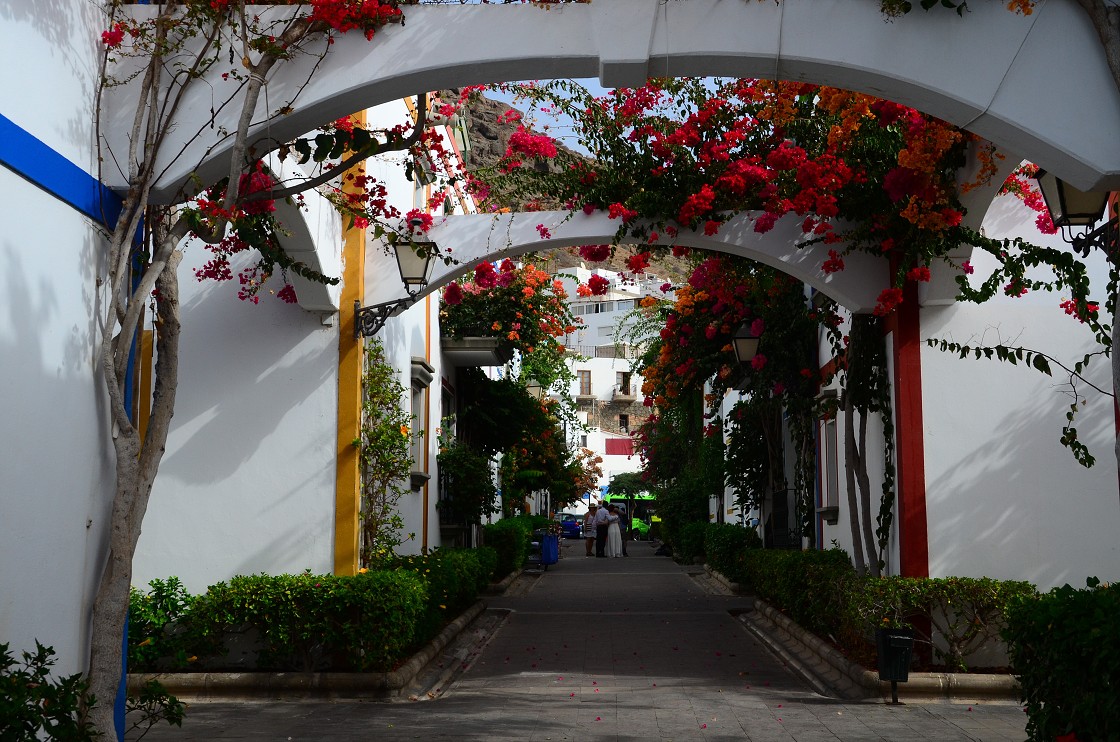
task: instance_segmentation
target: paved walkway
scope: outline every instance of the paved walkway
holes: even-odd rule
[[[335,702],[193,703],[182,729],[154,729],[145,740],[374,740],[423,739],[484,740],[737,740],[817,742],[840,740],[1023,740],[1026,716],[1017,705],[935,703],[892,706],[877,702],[845,702],[816,695],[748,634],[732,612],[749,610],[751,599],[713,594],[686,569],[654,553],[647,543],[631,543],[629,559],[585,559],[582,544],[567,542],[562,560],[539,577],[522,576],[507,595],[489,600],[491,608],[511,611],[490,638],[463,657],[464,670],[447,688],[431,689],[436,699],[387,703]]]

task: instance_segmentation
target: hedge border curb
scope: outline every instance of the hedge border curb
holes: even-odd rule
[[[469,625],[486,610],[486,603],[480,600],[449,623],[425,646],[394,671],[383,673],[339,672],[218,672],[184,673],[174,672],[129,674],[127,684],[129,692],[137,691],[150,680],[157,680],[172,694],[184,700],[218,700],[307,699],[311,698],[384,700],[399,697],[428,664]]]
[[[881,698],[888,701],[891,697],[891,683],[879,680],[877,673],[849,660],[836,649],[799,625],[763,600],[755,597],[755,613],[767,625],[758,628],[779,642],[790,655],[783,658],[803,666],[800,671],[814,674],[818,681],[842,697]],[[1020,686],[1012,675],[956,673],[911,673],[908,682],[898,684],[899,698],[945,700],[962,702],[972,700],[1019,702]],[[746,622],[754,622],[756,617],[743,614]]]

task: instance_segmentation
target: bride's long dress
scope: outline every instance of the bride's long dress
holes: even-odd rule
[[[605,552],[608,557],[622,557],[622,539],[618,516],[611,516],[608,528],[608,537]]]

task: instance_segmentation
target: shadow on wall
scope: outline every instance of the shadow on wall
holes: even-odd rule
[[[1082,586],[1088,570],[1120,564],[1114,536],[1120,525],[1120,498],[1117,491],[1111,400],[1086,389],[1090,401],[1076,420],[1080,437],[1098,459],[1093,469],[1082,468],[1058,440],[1071,399],[1060,388],[1057,368],[1052,382],[1032,370],[989,361],[962,360],[946,355],[946,363],[975,364],[977,387],[965,394],[985,393],[995,403],[981,408],[954,396],[959,412],[942,410],[937,413],[944,424],[932,426],[951,435],[956,430],[966,442],[977,428],[994,431],[981,444],[956,461],[934,461],[927,446],[927,468],[946,472],[926,482],[931,575],[1027,579],[1044,590],[1066,582]],[[1009,404],[1015,406],[987,428],[971,414],[976,409],[1006,410]],[[1008,390],[1023,390],[1017,399],[1010,396]],[[1022,385],[1023,377],[1040,386]],[[929,373],[938,365],[925,361]]]
[[[57,235],[85,235],[82,245],[14,243],[5,238],[0,251],[4,289],[0,302],[0,377],[4,382],[4,423],[0,433],[0,575],[0,635],[17,649],[32,649],[34,638],[56,647],[62,673],[80,671],[87,655],[85,619],[104,556],[106,526],[113,487],[113,463],[103,391],[93,360],[97,341],[92,275],[100,245],[91,232],[58,224]],[[75,264],[75,271],[60,271],[58,267]]]
[[[337,361],[337,327],[323,325],[320,316],[282,302],[264,291],[259,304],[237,300],[234,282],[185,285],[196,280],[184,269],[183,288],[191,293],[183,302],[178,400],[161,476],[193,485],[218,483],[234,475],[269,442],[270,437],[283,433],[287,416],[330,385],[329,406],[321,411],[333,415]],[[303,440],[308,447],[321,447],[325,442],[313,437]],[[336,428],[333,418],[326,425],[332,432]]]

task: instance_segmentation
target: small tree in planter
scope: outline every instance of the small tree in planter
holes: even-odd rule
[[[361,438],[354,443],[360,448],[361,491],[361,524],[362,542],[360,558],[362,566],[367,568],[388,556],[402,543],[401,533],[403,522],[395,506],[405,491],[403,483],[408,477],[411,468],[409,414],[400,406],[406,390],[396,379],[396,370],[386,361],[383,344],[376,338],[365,346],[365,368],[362,387],[363,398]]]

